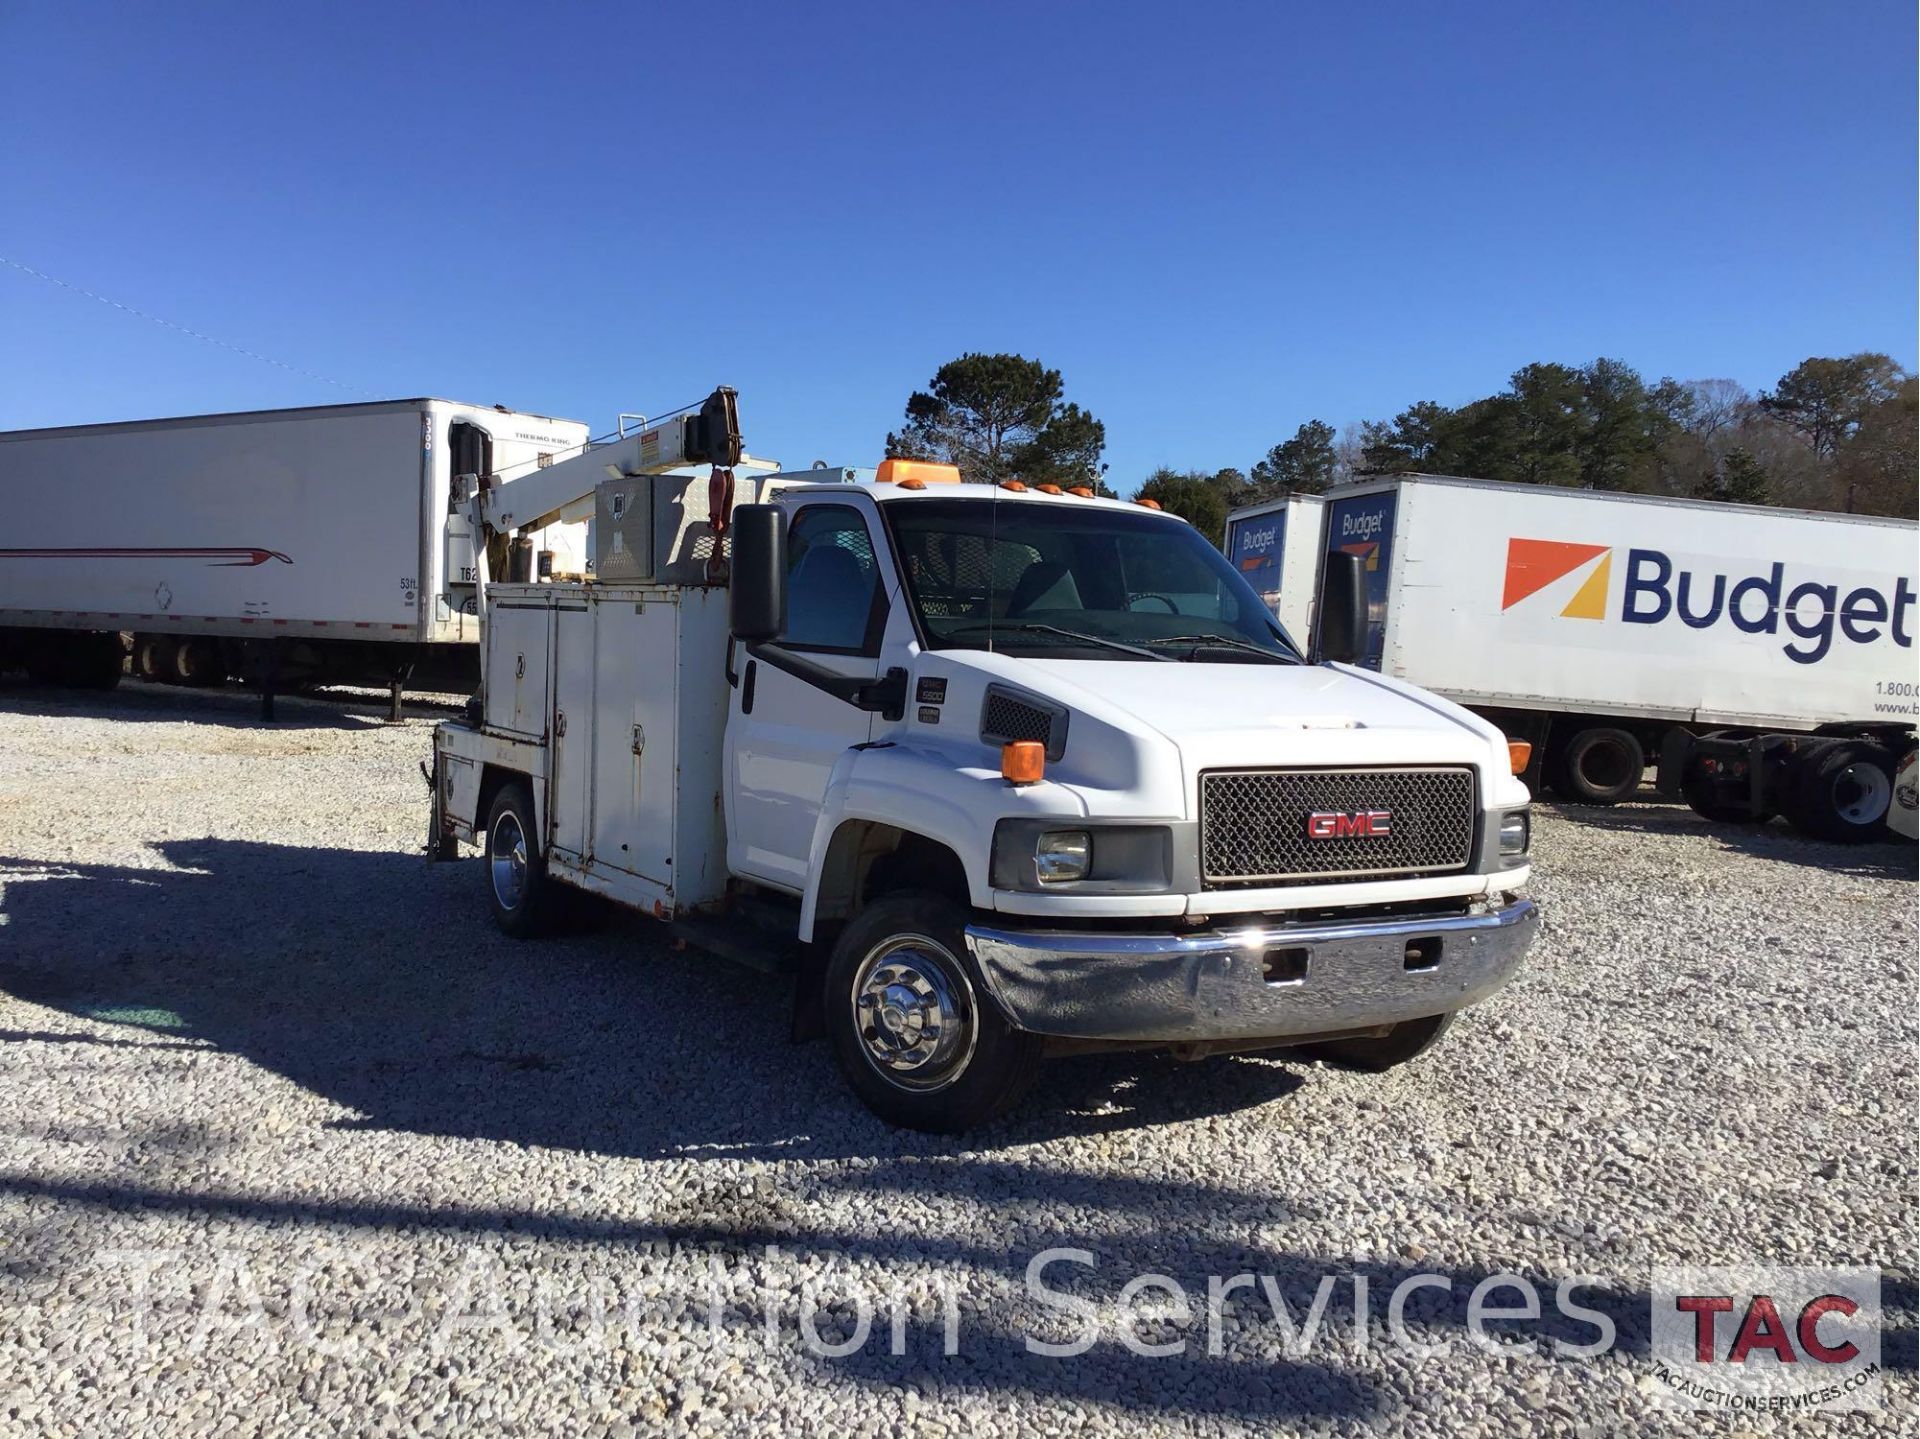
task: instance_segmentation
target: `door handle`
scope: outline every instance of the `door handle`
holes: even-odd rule
[[[754,705],[758,662],[750,658],[745,669],[741,692],[741,711],[743,715],[751,715]]]

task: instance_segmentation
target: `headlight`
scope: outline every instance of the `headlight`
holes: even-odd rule
[[[1000,818],[995,827],[990,862],[990,881],[993,888],[1027,894],[1056,893],[1135,895],[1177,893],[1174,880],[1175,830],[1174,825],[1092,821],[1076,816]],[[1182,828],[1181,854],[1198,857],[1192,822]]]
[[[1042,884],[1081,880],[1086,877],[1090,869],[1091,845],[1089,833],[1083,831],[1050,831],[1041,833],[1036,843],[1035,858],[1037,876]]]
[[[1529,811],[1523,809],[1505,812],[1501,817],[1499,829],[1499,851],[1502,856],[1519,856],[1527,854],[1530,843],[1530,826]]]

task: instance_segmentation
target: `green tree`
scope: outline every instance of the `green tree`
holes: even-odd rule
[[[1438,457],[1445,449],[1456,419],[1455,412],[1435,402],[1423,401],[1411,405],[1390,422],[1365,422],[1361,428],[1361,468],[1364,473],[1440,472]]]
[[[1558,363],[1534,363],[1513,373],[1508,392],[1492,405],[1484,403],[1478,438],[1488,453],[1482,469],[1462,471],[1480,474],[1504,461],[1509,473],[1491,476],[1535,484],[1574,486],[1581,481],[1581,465],[1577,451],[1586,428],[1587,396],[1584,372]]]
[[[1759,396],[1759,407],[1792,429],[1822,458],[1831,459],[1857,428],[1871,408],[1896,398],[1906,373],[1888,356],[1871,351],[1842,358],[1809,357],[1781,379],[1775,389]]]
[[[1033,481],[1092,485],[1099,481],[1105,434],[1103,424],[1075,404],[1062,404],[1063,382],[1060,372],[1018,355],[968,353],[939,367],[927,391],[916,391],[907,400],[903,430],[887,435],[888,456],[933,459],[956,464],[968,481],[994,482],[1017,475]]]
[[[1229,507],[1224,487],[1215,481],[1219,477],[1193,471],[1182,472],[1162,466],[1153,472],[1141,486],[1136,498],[1154,500],[1162,509],[1185,519],[1212,543],[1219,547],[1224,541],[1226,517]]]
[[[1865,410],[1853,433],[1842,445],[1836,455],[1833,478],[1835,496],[1849,512],[1915,518],[1920,505],[1920,457],[1916,451],[1916,436],[1920,434],[1920,401],[1914,377],[1907,377],[1890,396]]]
[[[1656,393],[1648,389],[1638,372],[1623,362],[1600,357],[1580,371],[1585,405],[1575,451],[1579,464],[1579,482],[1584,488],[1613,491],[1646,488],[1654,475],[1660,443],[1681,428],[1672,411],[1685,408],[1686,397],[1677,385]]]
[[[1745,448],[1736,446],[1729,450],[1718,469],[1701,480],[1694,489],[1695,497],[1733,503],[1760,505],[1770,503],[1769,478],[1761,463]]]
[[[1292,438],[1272,447],[1264,458],[1254,465],[1251,474],[1252,502],[1273,499],[1292,492],[1323,493],[1333,481],[1336,466],[1335,429],[1325,422],[1315,419],[1301,425]]]

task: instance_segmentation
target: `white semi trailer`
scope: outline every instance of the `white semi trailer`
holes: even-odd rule
[[[347,679],[470,681],[477,649],[476,568],[466,491],[475,483],[497,483],[580,453],[588,428],[576,422],[433,398],[0,433],[0,667],[18,666],[47,681],[105,688],[117,682],[129,633],[134,673],[149,679],[199,685],[242,674],[258,682]],[[499,542],[498,562],[578,574],[586,561],[586,507]]]
[[[1359,561],[1329,563],[1315,645],[1290,639],[1237,571],[1182,519],[1079,491],[960,483],[953,469],[892,460],[880,468],[731,476],[739,450],[729,391],[654,443],[598,452],[479,497],[477,522],[493,530],[599,489],[594,583],[487,584],[482,600],[486,676],[480,705],[436,729],[429,852],[442,860],[481,845],[488,903],[508,934],[536,935],[583,890],[647,912],[699,947],[794,973],[800,1025],[825,1030],[851,1088],[892,1123],[962,1130],[1010,1104],[1046,1053],[1167,1046],[1183,1057],[1285,1046],[1375,1070],[1410,1059],[1514,974],[1538,924],[1528,899],[1528,792],[1512,771],[1523,757],[1491,723],[1403,682],[1349,666],[1365,621]],[[718,467],[709,478],[664,472],[700,458]]]
[[[1853,841],[1879,836],[1901,791],[1892,778],[1916,724],[1916,527],[1911,521],[1413,475],[1352,483],[1292,511],[1275,589],[1282,614],[1310,603],[1328,552],[1359,556],[1367,572],[1371,632],[1362,663],[1471,707],[1532,744],[1539,776],[1561,796],[1585,803],[1615,804],[1639,788],[1648,761],[1659,759],[1663,787],[1712,819],[1759,820],[1780,813],[1816,836]],[[1236,555],[1275,523],[1270,506],[1229,516],[1227,551]]]

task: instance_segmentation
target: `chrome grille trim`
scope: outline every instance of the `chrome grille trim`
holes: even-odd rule
[[[1212,770],[1200,775],[1201,867],[1203,887],[1209,887],[1459,873],[1472,863],[1479,813],[1476,777],[1470,766]],[[1392,812],[1392,832],[1387,836],[1349,836],[1318,840],[1307,837],[1307,815],[1319,811],[1350,812],[1381,809]]]

